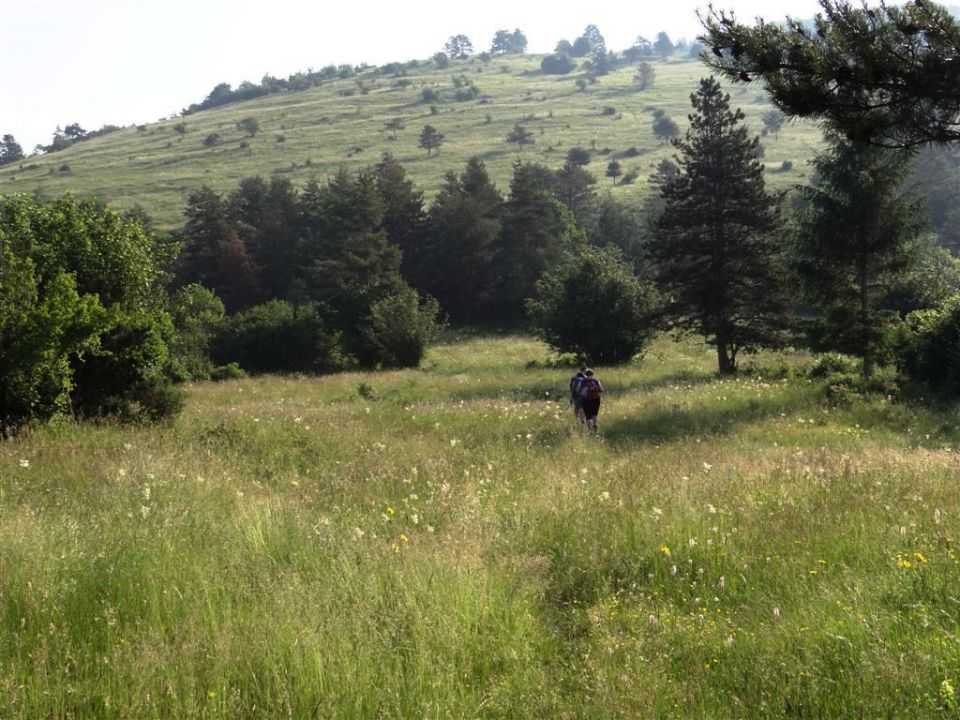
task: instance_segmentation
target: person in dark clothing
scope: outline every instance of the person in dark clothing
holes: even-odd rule
[[[586,378],[585,372],[585,368],[581,367],[575,375],[571,377],[569,386],[570,394],[570,403],[576,422],[581,423],[585,421],[582,409],[580,391],[582,385]]]
[[[590,429],[595,432],[597,431],[598,419],[598,415],[601,402],[601,395],[604,390],[602,385],[591,369],[586,369],[584,372],[585,377],[580,387],[579,393],[581,400],[581,406],[585,421]]]

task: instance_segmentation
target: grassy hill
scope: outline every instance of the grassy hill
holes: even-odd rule
[[[22,192],[56,196],[68,191],[82,197],[100,196],[119,209],[141,204],[164,229],[181,225],[186,193],[204,184],[226,192],[245,176],[284,173],[300,186],[313,175],[321,179],[344,167],[352,169],[374,164],[384,150],[394,154],[428,196],[437,191],[447,170],[460,169],[470,156],[481,156],[499,186],[506,191],[512,165],[518,158],[560,167],[567,149],[577,145],[596,150],[590,169],[615,196],[639,197],[654,166],[673,152],[652,134],[653,109],[662,109],[684,129],[690,107],[689,96],[707,70],[699,61],[679,57],[655,64],[657,76],[653,88],[638,92],[633,81],[635,67],[620,68],[580,92],[575,82],[585,74],[543,75],[538,56],[456,61],[442,71],[428,61],[406,70],[404,76],[381,75],[374,69],[306,91],[281,93],[134,128],[127,128],[0,169],[0,193]],[[807,123],[793,123],[764,140],[769,185],[782,189],[804,180],[809,159],[821,141],[818,129]],[[754,132],[762,130],[761,116],[771,108],[759,87],[730,88],[734,104],[743,109]],[[416,145],[423,125],[432,124],[447,137],[439,152],[430,157]],[[612,157],[620,159],[625,173],[635,168],[640,176],[636,184],[614,187],[603,173]],[[504,139],[518,121],[534,133],[536,144],[520,152]],[[480,89],[479,98],[457,103],[453,76],[464,76]],[[262,132],[249,138],[235,124],[247,116],[257,119]],[[407,125],[394,140],[383,124],[398,117]],[[218,146],[205,147],[202,141],[213,132],[223,138]],[[421,97],[426,88],[440,93],[439,102],[425,102]],[[781,173],[783,160],[791,160],[794,169]],[[185,121],[186,133],[180,136],[173,127]]]
[[[957,718],[960,683],[958,417],[877,399],[824,403],[825,380],[806,380],[800,357],[765,355],[737,379],[717,380],[710,347],[659,341],[642,363],[600,372],[606,387],[599,438],[574,432],[563,395],[570,371],[550,366],[545,346],[524,337],[452,338],[431,350],[421,370],[311,377],[270,377],[192,386],[186,412],[170,426],[63,425],[39,429],[3,444],[0,456],[0,715],[5,718],[631,718]]]

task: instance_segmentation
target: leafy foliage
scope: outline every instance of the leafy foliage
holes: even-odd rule
[[[342,353],[339,334],[331,328],[321,309],[314,305],[295,306],[283,300],[271,300],[231,316],[222,326],[212,343],[212,354],[215,361],[221,364],[236,362],[245,370],[253,373],[310,372],[320,373],[341,370],[350,364],[349,359]]]
[[[654,313],[655,295],[651,285],[641,283],[616,247],[585,248],[565,254],[563,261],[544,275],[536,284],[534,296],[527,301],[527,310],[537,334],[555,350],[562,353],[571,353],[592,363],[613,364],[628,362],[644,349],[655,333]]]
[[[173,330],[163,309],[159,255],[139,224],[90,201],[78,202],[69,196],[43,204],[21,195],[0,199],[0,274],[0,300],[3,335],[0,341],[0,393],[3,397],[0,425],[6,433],[32,420],[44,421],[69,409],[81,416],[117,415],[126,418],[142,416],[154,419],[179,409],[177,397],[168,390],[164,373],[167,359],[166,342]]]
[[[907,319],[907,330],[902,338],[897,360],[908,376],[927,385],[941,398],[952,399],[960,397],[960,293],[947,300],[940,308],[914,312]]]
[[[428,297],[421,299],[415,290],[405,288],[393,295],[383,298],[372,305],[366,333],[368,342],[372,348],[378,365],[384,368],[418,367],[428,344],[438,336],[443,324],[439,321],[440,305],[435,299]]]
[[[960,140],[960,62],[956,61],[960,40],[960,23],[944,8],[928,0],[870,8],[839,0],[819,0],[824,13],[816,16],[813,28],[793,19],[784,24],[760,22],[756,27],[740,25],[732,14],[712,10],[704,20],[704,41],[713,51],[704,55],[710,65],[732,81],[743,82],[760,79],[777,107],[790,116],[821,118],[836,131],[851,139],[892,147],[907,147],[932,143],[947,143]]]

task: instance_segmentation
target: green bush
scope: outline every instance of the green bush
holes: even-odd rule
[[[557,267],[547,273],[537,282],[535,296],[527,301],[527,310],[537,334],[555,350],[562,353],[571,353],[592,363],[605,364],[626,363],[643,350],[655,333],[654,314],[655,292],[635,276],[631,266],[623,260],[621,252],[615,247],[591,248],[568,254]]]
[[[190,284],[178,290],[173,297],[171,303],[171,312],[175,333],[170,343],[169,373],[177,381],[210,379],[215,366],[210,357],[210,346],[212,339],[224,321],[224,305],[214,292],[198,284]]]
[[[338,334],[329,330],[318,307],[312,304],[296,307],[285,301],[273,300],[232,316],[221,327],[212,344],[212,358],[219,364],[235,363],[250,373],[316,372],[321,373],[339,370],[351,364],[341,349]]]
[[[123,420],[146,419],[156,420],[177,413],[182,407],[182,403],[171,400],[175,394],[164,371],[167,366],[168,350],[165,339],[173,335],[172,325],[168,315],[142,313],[114,314],[110,327],[100,334],[98,346],[76,358],[73,364],[73,388],[70,397],[73,410],[78,416],[90,418],[114,416]]]
[[[71,409],[80,416],[156,417],[179,409],[169,396],[162,400],[168,338],[173,337],[173,327],[163,308],[161,251],[134,218],[126,218],[94,201],[77,201],[69,196],[43,203],[29,196],[0,197],[0,404],[0,428],[4,435],[33,420],[42,422]]]
[[[897,355],[899,368],[910,378],[933,389],[940,398],[951,399],[960,397],[960,293],[946,301],[939,309],[917,311],[909,315],[900,339]]]
[[[442,324],[438,319],[440,311],[439,303],[433,298],[428,296],[421,300],[417,292],[409,288],[400,291],[373,304],[365,334],[372,351],[374,362],[384,368],[418,367],[427,346],[441,332]]]
[[[807,371],[807,376],[812,379],[820,379],[832,376],[854,374],[859,372],[859,362],[856,358],[838,353],[830,352],[817,355]]]

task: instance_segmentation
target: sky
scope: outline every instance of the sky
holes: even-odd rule
[[[663,30],[673,39],[694,39],[700,30],[695,11],[706,8],[708,0],[640,0],[595,2],[558,0],[482,0],[471,2],[357,0],[269,0],[2,0],[0,31],[0,134],[12,133],[27,154],[39,143],[48,144],[56,127],[78,122],[88,132],[108,124],[122,126],[152,122],[175,114],[192,103],[201,101],[217,83],[259,82],[266,73],[279,77],[330,64],[377,64],[426,58],[438,51],[452,34],[467,34],[477,52],[487,49],[497,29],[521,29],[529,40],[528,53],[549,53],[561,38],[573,41],[589,23],[597,26],[612,51],[626,49],[641,35],[652,40]],[[760,15],[769,20],[812,17],[818,9],[817,0],[714,0],[715,7],[734,11],[739,19],[747,22]]]

